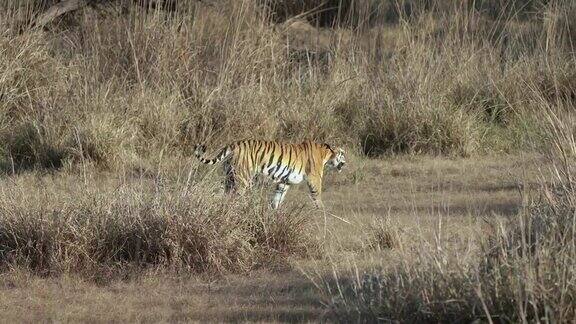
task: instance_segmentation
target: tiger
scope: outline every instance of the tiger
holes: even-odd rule
[[[340,173],[346,164],[345,151],[341,148],[332,148],[329,144],[310,141],[305,141],[300,144],[275,141],[255,140],[249,139],[235,142],[225,146],[214,159],[205,159],[206,146],[202,144],[195,145],[195,155],[202,163],[210,165],[223,161],[223,166],[225,175],[224,186],[225,193],[238,192],[239,186],[243,189],[249,188],[260,174],[272,179],[275,186],[274,194],[271,203],[272,209],[277,209],[283,201],[290,186],[298,184],[306,179],[311,198],[317,209],[324,207],[321,197],[324,168],[335,169]]]

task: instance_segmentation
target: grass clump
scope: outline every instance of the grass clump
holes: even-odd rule
[[[52,184],[42,190],[50,190],[50,194],[40,193],[37,199],[30,200],[30,196],[18,194],[18,186],[7,189],[13,197],[3,196],[0,205],[0,264],[4,267],[24,267],[37,274],[77,273],[90,278],[106,272],[101,269],[138,270],[157,267],[175,271],[208,272],[212,273],[245,272],[258,267],[275,266],[291,257],[302,257],[315,252],[318,246],[310,234],[310,223],[305,210],[295,209],[272,211],[261,198],[255,197],[230,201],[198,185],[185,192],[168,189],[158,192],[146,186],[116,184],[116,190],[106,186],[96,189],[80,186],[70,193]]]
[[[396,225],[392,225],[389,221],[382,221],[378,223],[373,225],[372,225],[369,231],[370,235],[368,236],[367,247],[371,249],[378,250],[384,250],[398,248],[400,245],[398,229]]]
[[[3,158],[1,166],[4,172],[13,173],[19,171],[32,169],[37,166],[48,169],[56,169],[61,168],[69,153],[51,137],[51,134],[47,134],[45,129],[32,122],[28,122],[20,124],[9,131],[5,131],[0,137],[3,141],[4,145],[3,151]]]
[[[400,111],[390,107],[383,107],[375,110],[370,114],[370,118],[366,123],[366,127],[361,136],[363,151],[367,156],[375,156],[392,153],[425,154],[467,156],[471,154],[475,149],[477,137],[473,119],[457,111],[438,109],[411,109],[406,107]]]
[[[561,322],[568,322],[576,316],[574,301],[576,297],[576,291],[573,287],[576,280],[574,256],[576,256],[574,224],[575,210],[573,189],[562,187],[554,194],[546,193],[547,198],[541,203],[536,203],[521,214],[508,229],[500,228],[485,247],[485,258],[480,266],[482,285],[478,291],[482,301],[490,306],[486,311],[490,316],[516,321],[535,321],[539,319],[551,319]]]

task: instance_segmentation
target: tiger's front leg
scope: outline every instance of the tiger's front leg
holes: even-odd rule
[[[310,191],[310,195],[312,200],[315,205],[316,208],[323,209],[324,207],[321,197],[322,187],[322,177],[318,176],[312,176],[308,177],[308,186]]]
[[[272,207],[273,209],[277,209],[284,199],[287,191],[289,189],[289,185],[284,183],[280,183],[276,185],[275,191],[272,202]]]

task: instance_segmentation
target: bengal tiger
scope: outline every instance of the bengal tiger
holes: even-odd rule
[[[323,207],[321,196],[323,175],[325,166],[331,169],[337,169],[339,173],[346,164],[343,148],[333,149],[329,144],[306,141],[298,144],[258,140],[242,140],[225,146],[214,159],[207,159],[203,157],[206,150],[205,145],[195,145],[195,156],[204,164],[213,164],[223,161],[225,176],[225,193],[236,192],[240,184],[244,190],[250,187],[257,176],[261,174],[272,179],[276,185],[273,198],[271,204],[273,209],[277,209],[284,199],[287,191],[291,185],[300,184],[303,180],[307,182],[312,200],[316,207]]]

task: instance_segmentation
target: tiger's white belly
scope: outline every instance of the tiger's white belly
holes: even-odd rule
[[[281,167],[278,169],[274,167],[270,167],[272,168],[264,169],[261,173],[277,182],[275,183],[281,182],[285,182],[289,184],[298,184],[304,180],[304,174],[295,172],[294,170],[287,167]],[[288,177],[285,176],[289,173]]]
[[[297,184],[303,181],[304,177],[303,174],[300,174],[295,172],[291,174],[290,174],[287,180],[288,183],[293,184]]]

